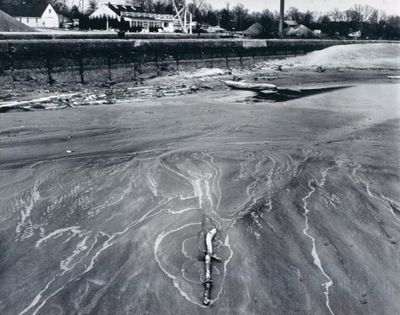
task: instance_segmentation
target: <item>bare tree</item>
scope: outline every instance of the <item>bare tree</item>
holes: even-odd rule
[[[364,17],[362,12],[358,6],[357,5],[351,9],[349,9],[345,11],[346,19],[347,22],[355,22],[360,23],[363,21]]]
[[[202,10],[205,6],[206,8],[207,2],[206,4],[205,0],[192,0],[191,5],[192,6],[197,9],[200,10]]]
[[[380,10],[378,13],[378,22],[381,23],[387,20],[387,18],[388,18],[386,13],[384,12],[386,11]]]
[[[307,26],[310,26],[314,21],[314,15],[311,11],[307,11],[307,12],[303,14],[302,19],[302,23]]]
[[[286,15],[289,20],[298,21],[301,19],[301,12],[295,7],[291,7],[287,10]]]
[[[90,15],[92,13],[97,10],[98,6],[98,4],[97,0],[89,0],[88,5],[87,13]]]
[[[142,9],[146,12],[152,12],[154,9],[154,4],[153,0],[130,0],[129,3],[134,6],[144,8]]]
[[[261,24],[267,32],[273,32],[275,26],[275,22],[276,20],[273,13],[267,9],[260,14],[260,15],[259,19]]]
[[[366,22],[370,20],[373,15],[377,15],[377,11],[374,7],[367,5],[361,5],[359,9],[362,13],[363,17],[363,21]]]
[[[237,30],[244,30],[248,25],[247,26],[248,9],[245,8],[243,4],[239,3],[232,9],[234,22],[235,28]]]
[[[331,15],[331,17],[332,21],[337,22],[342,22],[346,21],[346,16],[345,12],[341,11],[336,8],[336,9],[333,10],[330,15]]]
[[[369,14],[366,20],[369,23],[373,24],[377,24],[379,20],[379,11],[377,9],[373,9]]]

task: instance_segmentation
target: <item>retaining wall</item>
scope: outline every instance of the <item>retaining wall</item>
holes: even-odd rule
[[[91,83],[134,80],[159,75],[164,72],[205,67],[251,67],[254,62],[278,56],[302,54],[334,45],[357,43],[364,41],[306,40],[254,40],[232,39],[195,39],[119,40],[95,39],[75,40],[61,39],[63,40],[0,40],[0,85],[4,86],[17,81],[32,81],[40,83]]]

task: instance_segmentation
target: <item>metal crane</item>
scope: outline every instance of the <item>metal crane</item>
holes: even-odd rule
[[[186,3],[186,0],[184,0],[182,8],[179,9],[175,1],[176,0],[171,0],[175,10],[176,14],[173,20],[178,20],[183,32],[186,33],[192,34],[192,14],[189,10]]]

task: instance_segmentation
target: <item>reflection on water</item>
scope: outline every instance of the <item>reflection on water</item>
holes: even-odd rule
[[[348,88],[351,86],[335,86],[333,87],[326,87],[304,88],[295,89],[289,88],[278,88],[277,92],[270,93],[272,92],[266,93],[260,92],[256,95],[252,97],[246,99],[246,102],[261,102],[265,101],[274,102],[284,102],[286,101],[318,94],[327,93],[333,91]]]

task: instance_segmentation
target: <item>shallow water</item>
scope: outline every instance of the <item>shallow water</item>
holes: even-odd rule
[[[356,86],[277,103],[263,102],[248,104],[236,101],[248,97],[247,93],[228,91],[150,101],[139,104],[123,104],[26,113],[8,113],[0,116],[0,238],[0,314],[146,314],[264,314],[268,313],[281,314],[392,314],[399,313],[400,269],[399,243],[400,239],[399,84]],[[204,271],[200,235],[214,226],[219,229],[214,243],[219,260],[213,263],[212,305],[208,307],[202,306]]]

